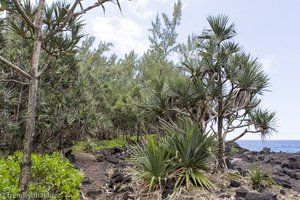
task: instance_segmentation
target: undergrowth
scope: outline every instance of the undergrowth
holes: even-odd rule
[[[62,159],[61,154],[56,152],[51,155],[42,155],[32,154],[32,160],[31,181],[29,185],[29,195],[30,199],[73,199],[79,199],[79,186],[81,182],[82,176],[78,174],[77,170],[73,166],[67,159]],[[18,182],[20,174],[20,163],[23,157],[23,153],[19,152],[15,152],[13,155],[6,157],[0,157],[0,199],[17,199],[19,193]]]
[[[126,138],[122,137],[117,137],[119,138],[116,138],[108,140],[101,140],[93,139],[89,138],[85,140],[77,142],[72,148],[73,151],[76,152],[84,152],[91,153],[98,150],[105,148],[122,147],[124,147],[128,145],[128,141]],[[135,142],[137,142],[137,136],[131,136],[130,139],[130,141]],[[155,135],[153,134],[149,134],[151,135],[147,135],[147,138],[154,138]]]

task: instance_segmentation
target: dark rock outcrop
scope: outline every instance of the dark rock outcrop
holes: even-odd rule
[[[233,187],[240,187],[241,185],[241,183],[235,180],[230,180],[230,186]]]
[[[248,190],[244,189],[246,188],[241,187],[237,189],[236,192],[235,197],[236,199],[241,198],[245,198],[247,193],[248,193]]]
[[[235,198],[237,199],[252,200],[277,200],[277,194],[275,193],[262,193],[250,192],[244,188],[242,187],[241,187],[236,190]]]
[[[285,188],[290,188],[300,193],[300,155],[296,153],[273,152],[268,148],[264,148],[262,151],[258,152],[244,150],[238,151],[240,152],[229,153],[226,161],[229,169],[236,170],[243,176],[247,174],[250,168],[255,165],[260,167],[268,172],[275,182]]]
[[[277,200],[277,194],[275,193],[267,193],[263,194],[252,192],[248,192],[245,197],[245,200]]]

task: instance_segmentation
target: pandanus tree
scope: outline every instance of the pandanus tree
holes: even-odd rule
[[[225,168],[225,144],[233,142],[245,135],[247,133],[260,133],[263,137],[275,131],[276,125],[275,113],[260,108],[260,100],[261,96],[266,90],[269,85],[269,79],[258,60],[243,52],[239,46],[233,39],[236,33],[234,24],[228,24],[228,17],[222,15],[215,17],[209,16],[207,19],[211,28],[205,30],[196,40],[190,38],[188,45],[182,45],[180,48],[184,54],[181,69],[183,70],[170,78],[153,82],[147,109],[149,115],[158,115],[162,120],[175,121],[180,116],[187,117],[200,124],[213,134],[217,135],[218,145],[217,158],[218,156],[218,168]],[[230,140],[226,140],[227,135],[232,132],[238,135]]]
[[[198,37],[201,41],[198,46],[200,59],[201,57],[199,72],[197,73],[205,86],[211,106],[209,110],[209,117],[207,123],[211,125],[210,127],[213,132],[217,133],[218,137],[218,164],[220,168],[225,167],[224,155],[225,143],[230,143],[235,141],[243,136],[247,133],[260,133],[263,137],[266,135],[276,131],[275,117],[275,113],[267,110],[263,110],[259,108],[260,101],[260,97],[269,85],[269,79],[267,75],[263,70],[262,66],[257,59],[253,59],[249,54],[244,53],[232,39],[236,35],[235,24],[228,24],[228,17],[222,15],[215,17],[209,16],[207,19],[211,28],[206,30]],[[232,131],[237,132],[241,132],[238,136],[230,140],[226,141],[226,136]]]
[[[19,184],[21,194],[24,199],[28,199],[27,192],[30,179],[32,141],[35,131],[36,108],[38,96],[39,80],[45,72],[55,64],[52,61],[65,55],[72,54],[81,38],[83,37],[82,32],[83,25],[81,16],[90,10],[99,7],[104,8],[105,3],[110,2],[116,3],[120,9],[119,0],[101,0],[97,1],[91,6],[84,7],[82,0],[75,0],[72,4],[58,1],[50,5],[46,5],[45,0],[39,0],[36,5],[28,0],[21,1],[19,0],[6,0],[1,2],[1,9],[6,10],[8,15],[7,20],[10,28],[15,34],[20,36],[25,40],[30,41],[31,62],[26,66],[21,66],[11,61],[1,53],[0,57],[0,61],[3,65],[2,66],[10,68],[14,70],[24,77],[29,84],[28,89],[29,91],[27,109],[26,129],[24,139],[24,157],[21,166],[21,172]],[[42,63],[40,58],[45,58]]]

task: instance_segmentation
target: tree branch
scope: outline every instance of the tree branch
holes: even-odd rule
[[[15,65],[1,56],[0,57],[0,61],[2,62],[9,67],[14,69],[15,70],[29,79],[33,78],[29,75],[29,74],[19,67]]]
[[[226,144],[230,144],[230,143],[234,142],[242,137],[247,133],[258,133],[261,131],[248,131],[246,128],[241,134],[234,138],[230,140],[225,142]]]
[[[27,85],[30,83],[26,83],[12,79],[0,79],[0,82],[13,82],[18,83],[23,85]]]
[[[103,0],[98,2],[97,2],[93,5],[81,10],[82,11],[75,12],[71,14],[72,18],[74,16],[78,16],[84,14],[88,11],[92,9],[100,6],[106,2],[112,2],[112,0]]]
[[[47,38],[51,37],[57,33],[62,31],[63,28],[67,25],[67,21],[76,17],[80,15],[84,14],[88,11],[94,8],[101,6],[106,2],[112,2],[112,0],[103,0],[95,3],[95,4],[84,9],[80,3],[80,0],[76,0],[72,6],[70,10],[68,10],[68,17],[67,15],[68,20],[63,23],[59,24],[59,26],[47,34],[46,35],[45,37],[47,41]],[[81,11],[75,12],[75,10],[78,4],[81,6]]]
[[[17,10],[21,15],[29,26],[34,29],[35,31],[36,27],[33,22],[32,22],[28,16],[24,11],[24,10],[20,4],[18,0],[13,0],[14,3],[17,9]]]
[[[246,128],[241,134],[234,138],[230,140],[225,142],[227,144],[233,143],[234,142],[242,137],[248,132]]]

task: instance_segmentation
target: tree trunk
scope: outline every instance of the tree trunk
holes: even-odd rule
[[[29,198],[28,193],[28,188],[30,180],[31,164],[31,157],[33,142],[32,142],[34,134],[35,124],[36,107],[38,87],[38,74],[39,60],[41,51],[42,29],[42,20],[43,14],[42,14],[45,4],[45,0],[40,0],[38,10],[35,17],[35,21],[34,42],[33,47],[32,62],[31,75],[32,77],[30,83],[27,113],[26,128],[25,136],[24,141],[24,157],[21,166],[21,171],[19,183],[19,188],[21,193],[21,197],[25,200]]]
[[[221,73],[219,73],[218,80],[218,85],[220,90],[219,93],[218,105],[218,111],[217,124],[218,142],[218,166],[216,166],[220,169],[222,169],[226,168],[225,157],[225,147],[223,133],[223,108],[222,89],[222,84]]]
[[[225,154],[225,147],[224,142],[222,129],[223,127],[223,118],[220,112],[217,120],[218,122],[217,126],[218,130],[218,168],[220,169],[224,169],[225,167],[225,158],[224,160]],[[221,106],[222,108],[222,105],[220,105],[220,101],[218,106],[220,110]]]

